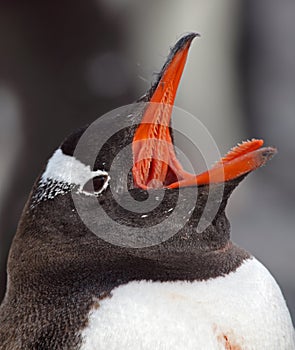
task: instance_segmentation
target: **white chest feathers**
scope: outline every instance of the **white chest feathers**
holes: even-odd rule
[[[226,276],[202,282],[153,282],[145,281],[128,283],[113,290],[111,298],[107,298],[99,302],[99,307],[92,310],[89,316],[89,325],[82,333],[83,344],[81,350],[182,350],[224,350],[295,350],[294,331],[288,310],[278,285],[265,267],[255,259],[245,261],[236,271]]]

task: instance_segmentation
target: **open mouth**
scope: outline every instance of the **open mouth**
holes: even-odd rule
[[[208,170],[199,174],[192,174],[185,171],[176,156],[171,133],[170,125],[173,106],[175,99],[177,90],[183,71],[191,42],[198,35],[194,33],[190,33],[180,39],[172,49],[170,54],[159,76],[158,80],[152,88],[146,98],[149,103],[144,112],[141,122],[136,131],[134,136],[132,145],[133,157],[133,167],[132,171],[135,186],[143,189],[156,188],[167,188],[171,189],[180,187],[206,185],[206,184],[226,182],[232,180],[250,172],[262,166],[276,153],[276,149],[272,147],[262,147],[264,142],[260,139],[253,139],[239,144],[230,150],[227,154]]]

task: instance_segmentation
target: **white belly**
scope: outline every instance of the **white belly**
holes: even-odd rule
[[[82,332],[83,344],[80,350],[167,350],[210,350],[221,349],[244,350],[295,350],[295,340],[294,331],[288,310],[279,288],[275,281],[266,268],[254,258],[247,261],[234,272],[226,276],[202,282],[153,282],[145,281],[128,283],[117,288],[112,291],[112,297],[101,301],[99,307],[90,313],[88,327]]]

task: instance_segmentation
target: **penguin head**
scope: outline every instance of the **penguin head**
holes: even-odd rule
[[[255,139],[240,144],[234,148],[211,168],[200,174],[188,173],[182,166],[175,153],[171,123],[172,108],[191,42],[198,34],[192,33],[181,38],[172,49],[156,81],[151,88],[128,112],[119,116],[120,121],[131,117],[132,122],[113,134],[97,151],[97,142],[108,132],[98,124],[98,128],[85,127],[70,135],[54,153],[36,182],[20,223],[15,245],[30,231],[30,240],[35,240],[50,249],[53,269],[60,256],[69,257],[68,264],[78,261],[76,267],[87,264],[93,266],[93,271],[104,262],[124,256],[125,262],[132,256],[145,261],[160,261],[162,255],[166,257],[165,266],[179,258],[182,265],[186,260],[189,267],[191,255],[225,249],[229,243],[229,223],[225,215],[226,202],[234,189],[246,175],[263,165],[276,153],[276,149],[271,147],[262,147],[264,141]],[[116,157],[126,146],[129,150],[117,165],[112,166]],[[82,252],[80,260],[75,256]],[[121,171],[126,164],[127,171]],[[79,152],[81,142],[83,152]],[[29,241],[19,243],[19,247]],[[13,255],[19,249],[14,249]]]
[[[118,116],[105,127],[85,127],[75,132],[67,138],[49,160],[45,170],[39,180],[32,197],[31,207],[44,200],[50,200],[72,191],[87,196],[92,196],[101,199],[109,195],[107,190],[111,185],[114,194],[118,192],[118,188],[124,188],[125,192],[142,193],[147,190],[150,195],[157,195],[157,191],[165,192],[169,198],[169,193],[183,192],[188,187],[193,193],[195,188],[201,193],[223,187],[232,189],[249,173],[263,165],[276,153],[276,149],[271,147],[262,147],[263,140],[252,139],[237,145],[208,170],[199,174],[190,173],[185,170],[178,159],[175,151],[171,121],[172,110],[176,94],[192,40],[198,35],[193,32],[181,38],[172,49],[156,81],[151,88],[131,109],[130,113],[126,112]],[[105,133],[106,129],[112,129],[118,120],[128,119],[131,115],[132,119],[131,124],[115,133],[97,150],[97,140],[101,139]],[[130,149],[126,156],[126,162],[131,165],[128,173],[120,167],[124,166],[125,159],[118,165],[112,168],[112,163],[119,152],[126,147]],[[225,191],[221,200],[228,200],[229,192]],[[84,143],[82,153],[77,150],[80,143]],[[126,194],[121,191],[121,196]]]

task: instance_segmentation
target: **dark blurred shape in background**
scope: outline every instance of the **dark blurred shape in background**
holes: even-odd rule
[[[5,290],[5,268],[8,250],[22,209],[34,181],[50,154],[72,130],[90,122],[109,110],[132,102],[148,88],[155,72],[160,69],[168,49],[184,32],[197,31],[203,36],[195,42],[183,77],[176,104],[197,116],[208,128],[223,153],[240,140],[255,137],[264,138],[267,145],[276,145],[280,153],[267,167],[250,176],[235,193],[228,211],[232,224],[232,239],[256,255],[271,271],[281,286],[294,319],[295,315],[295,274],[294,270],[295,230],[294,201],[295,197],[294,174],[295,145],[293,138],[295,127],[295,2],[290,0],[277,1],[273,0],[250,1],[188,0],[168,4],[164,0],[147,2],[110,0],[68,1],[7,1],[0,1],[0,236],[0,300]]]

